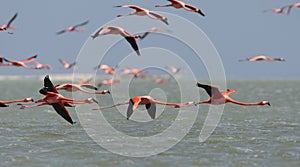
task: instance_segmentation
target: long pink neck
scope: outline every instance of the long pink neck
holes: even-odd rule
[[[264,105],[262,102],[255,102],[249,103],[237,101],[230,98],[226,100],[228,101],[226,102],[229,102],[240,105],[247,106],[251,106]]]

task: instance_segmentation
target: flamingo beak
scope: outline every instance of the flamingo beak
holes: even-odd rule
[[[108,90],[107,93],[110,94],[112,93]]]
[[[271,106],[270,102],[268,102],[267,105],[270,106]]]
[[[92,97],[92,101],[98,104],[99,102],[93,98]]]

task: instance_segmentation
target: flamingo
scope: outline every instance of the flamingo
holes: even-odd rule
[[[8,104],[14,103],[25,102],[33,102],[34,101],[33,98],[23,98],[25,99],[17,100],[4,101],[0,101],[0,107],[8,107]]]
[[[95,69],[104,70],[104,72],[107,74],[111,74],[112,76],[115,72],[115,68],[116,70],[117,66],[115,67],[110,67],[107,65],[103,64],[101,65],[97,65],[99,66],[95,67]]]
[[[122,103],[118,103],[111,106],[103,107],[99,108],[95,108],[92,110],[101,110],[114,107],[121,105],[124,105],[129,104],[127,111],[127,119],[128,121],[131,115],[132,115],[134,110],[136,109],[138,105],[145,105],[146,108],[150,117],[153,119],[155,119],[156,111],[156,104],[171,106],[177,108],[178,108],[191,105],[195,103],[193,102],[179,103],[175,103],[163,102],[156,100],[156,99],[149,96],[137,96],[130,99],[131,100]]]
[[[127,15],[123,15],[121,14],[117,15],[117,17],[126,16],[136,15],[141,16],[147,16],[152,19],[157,20],[159,20],[163,22],[168,25],[168,19],[165,17],[157,13],[141,7],[134,5],[118,5],[120,6],[116,6],[114,7],[130,8],[135,10],[135,11]]]
[[[37,69],[43,69],[52,70],[52,67],[48,64],[42,64],[38,62],[34,62],[35,64],[36,65],[32,68]]]
[[[125,70],[124,68],[121,74],[133,74],[136,79],[137,77],[142,76],[146,74],[146,72],[142,70],[134,68],[130,69],[125,68]]]
[[[105,90],[98,92],[91,92],[84,89],[82,88],[85,87],[91,89],[97,90],[99,89],[94,86],[89,84],[71,84],[68,83],[64,84],[60,84],[55,86],[57,90],[64,90],[70,92],[74,92],[79,91],[89,94],[108,94],[106,93],[110,94],[110,91],[109,90]]]
[[[142,35],[140,35],[140,39],[143,39],[151,33],[156,32],[166,32],[164,33],[168,32],[168,33],[172,31],[170,30],[169,30],[161,28],[155,27],[153,27],[147,31]]]
[[[199,13],[200,15],[205,16],[205,14],[198,8],[189,4],[187,4],[181,1],[177,0],[167,0],[171,2],[170,4],[164,5],[155,5],[155,7],[171,7],[171,6],[177,9],[182,8],[186,10],[186,11]]]
[[[227,89],[227,91],[221,92],[220,92],[218,88],[213,86],[202,84],[198,82],[197,85],[199,87],[205,89],[205,90],[210,97],[208,100],[203,101],[196,103],[195,104],[195,105],[209,103],[207,104],[219,105],[224,104],[229,102],[232,103],[245,106],[249,106],[264,105],[269,105],[270,107],[270,103],[267,101],[263,101],[250,103],[242,102],[234,100],[228,96],[232,93],[236,91]]]
[[[77,25],[66,28],[56,33],[58,35],[62,34],[66,32],[73,32],[74,31],[79,32],[83,32],[86,30],[82,29],[77,29],[77,27],[83,26],[87,24],[88,24],[89,21],[85,21],[85,22],[78,24]]]
[[[103,82],[98,83],[97,87],[100,87],[104,85],[109,85],[110,86],[115,83],[119,83],[122,81],[119,79],[107,79],[105,80],[101,81]]]
[[[71,64],[70,64],[65,61],[61,59],[59,59],[59,62],[63,65],[65,69],[70,69],[76,65],[76,62],[74,62]]]
[[[10,34],[14,34],[12,33],[7,31],[7,29],[17,29],[15,27],[11,27],[12,22],[15,20],[18,14],[16,13],[9,21],[7,24],[1,25],[0,30],[1,31],[8,32]]]
[[[52,105],[56,112],[67,121],[71,124],[75,124],[76,122],[73,121],[68,111],[65,107],[66,106],[70,107],[71,105],[69,104],[79,104],[94,103],[92,102],[98,103],[97,101],[92,98],[90,98],[83,100],[75,100],[68,98],[65,97],[58,93],[57,90],[51,81],[48,75],[46,75],[44,79],[44,88],[40,89],[39,92],[40,93],[44,95],[44,97],[35,101],[36,104],[37,102],[37,105],[28,106],[24,105],[21,106],[21,109],[32,108],[44,105]]]
[[[173,74],[177,74],[181,69],[174,66],[167,66],[166,68],[170,70]]]
[[[124,37],[130,44],[133,49],[134,49],[138,56],[140,56],[140,54],[138,46],[136,40],[136,38],[140,38],[140,35],[136,35],[134,36],[124,30],[123,28],[114,26],[105,26],[101,28],[96,32],[96,33],[91,36],[92,38],[93,39],[94,39],[99,36],[111,34],[120,35]]]
[[[169,79],[163,78],[158,78],[153,81],[157,84],[161,84],[166,83],[170,80]]]
[[[284,6],[280,8],[273,8],[262,11],[265,12],[271,11],[278,14],[286,14],[286,16],[289,12],[289,8],[288,11],[284,11],[285,9],[286,8],[290,6]]]
[[[9,60],[5,58],[3,58],[4,61],[9,62],[8,65],[9,66],[23,67],[28,69],[32,69],[33,68],[28,66],[24,63],[28,63],[34,61],[37,57],[37,55],[35,55],[33,56],[28,58],[24,60],[18,61],[13,60]]]
[[[9,66],[9,64],[7,64],[3,63],[3,60],[6,59],[2,56],[0,56],[0,66]]]
[[[285,61],[285,59],[283,58],[272,58],[267,56],[261,55],[260,56],[256,56],[249,58],[248,58],[244,60],[239,60],[239,62],[248,61]]]

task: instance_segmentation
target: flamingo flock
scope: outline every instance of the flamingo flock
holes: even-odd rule
[[[21,106],[20,109],[28,109],[46,105],[52,106],[59,116],[71,124],[75,124],[67,108],[77,105],[85,104],[98,103],[94,98],[80,99],[79,100],[66,97],[59,93],[59,91],[78,92],[88,94],[108,96],[113,92],[107,89],[99,91],[98,88],[105,86],[110,86],[121,82],[121,78],[112,78],[106,79],[100,82],[95,86],[89,82],[94,78],[82,79],[79,84],[69,83],[62,83],[55,86],[50,79],[49,74],[44,77],[42,89],[37,90],[43,97],[36,100],[32,98],[28,98],[5,101],[0,101],[0,107],[8,107],[9,104],[16,103]],[[176,108],[196,106],[204,104],[217,105],[222,105],[228,103],[245,106],[270,106],[270,102],[266,100],[262,100],[257,102],[243,102],[232,99],[229,95],[236,91],[229,89],[222,92],[215,86],[198,82],[194,88],[197,92],[197,87],[202,88],[209,95],[208,99],[197,102],[193,101],[178,103],[160,101],[148,95],[143,95],[132,97],[128,100],[124,102],[116,103],[110,106],[102,106],[98,108],[94,108],[91,110],[104,110],[123,105],[128,105],[126,118],[128,121],[139,105],[144,105],[151,119],[156,119],[156,105],[161,105],[170,106]],[[142,55],[139,48],[139,39],[145,39],[150,33],[157,32],[171,32],[171,30],[155,27],[153,27],[142,34],[130,33],[122,27],[112,25],[108,25],[99,28],[95,33],[89,36],[94,40],[101,40],[101,37],[107,35],[119,35],[124,38],[133,50],[138,56]],[[43,69],[52,70],[52,66],[48,64],[43,64],[37,61],[37,55],[35,55],[23,60],[11,60],[5,56],[0,56],[0,66],[8,66],[21,67],[32,70],[34,69],[39,70]],[[146,8],[131,4],[127,5],[118,5],[114,8],[129,8],[135,10],[128,14],[118,14],[117,17],[122,17],[135,15],[140,16],[145,16],[167,26],[170,24],[168,18],[157,12],[152,11]],[[164,5],[155,5],[156,8],[171,7],[178,9],[183,9],[188,12],[199,14],[204,17],[206,15],[203,10],[193,5],[177,0],[167,0],[171,3]],[[120,70],[120,75],[130,75],[135,78],[142,78],[148,75],[146,70],[135,68],[125,68]],[[266,12],[271,11],[275,13],[288,15],[293,10],[300,7],[300,3],[293,3],[295,4],[286,5],[279,8],[272,8],[263,11]],[[86,29],[78,27],[86,26],[90,21],[86,21],[57,31],[56,34],[59,35],[69,32],[77,32],[84,33]],[[248,62],[261,61],[266,61],[273,62],[277,61],[284,62],[285,58],[275,58],[262,55],[252,57],[239,60],[239,62],[250,61]],[[103,70],[105,74],[112,76],[116,74],[118,66],[110,66],[106,64],[100,64],[93,69],[100,71]],[[17,12],[6,24],[0,25],[0,31],[12,34],[8,29],[17,30],[12,24],[19,14]],[[72,69],[76,66],[76,62],[70,63],[62,59],[58,59],[64,69]],[[168,84],[170,77],[162,76],[154,79],[153,82],[157,84]],[[183,69],[170,65],[165,68],[173,75],[178,75]],[[32,67],[28,63],[35,63]]]

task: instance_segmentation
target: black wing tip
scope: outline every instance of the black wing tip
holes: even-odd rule
[[[198,13],[204,17],[205,17],[205,14],[200,10],[198,10],[197,13]]]

